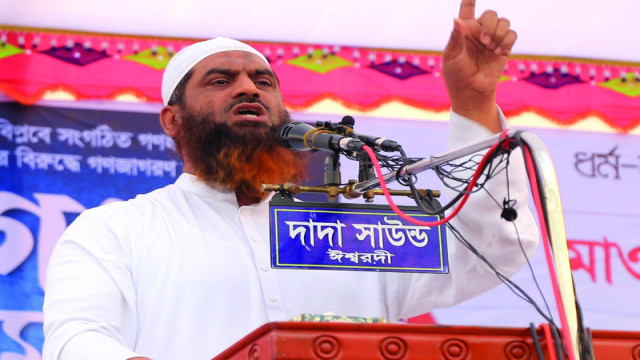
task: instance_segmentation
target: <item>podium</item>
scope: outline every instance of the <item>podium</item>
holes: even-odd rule
[[[476,359],[539,360],[538,353],[533,340],[532,331],[528,328],[512,328],[401,324],[378,324],[319,322],[276,322],[263,325],[214,358],[214,360],[259,360],[292,359],[299,360],[314,359],[329,360],[338,359],[361,360],[410,360],[415,359],[470,360]],[[592,334],[595,360],[640,360],[640,332],[593,330]],[[554,354],[549,354],[554,345],[546,341],[542,328],[536,328],[535,332],[538,339],[543,359],[555,359]]]

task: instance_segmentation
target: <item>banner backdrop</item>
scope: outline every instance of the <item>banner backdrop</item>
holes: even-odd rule
[[[175,156],[173,140],[162,133],[157,114],[126,112],[52,108],[36,106],[24,106],[13,103],[0,103],[0,359],[39,359],[43,339],[41,314],[46,267],[53,247],[66,227],[83,210],[116,200],[127,199],[174,181],[181,170],[181,163]]]
[[[0,92],[23,104],[34,104],[50,92],[61,91],[76,99],[115,99],[127,95],[143,102],[160,103],[160,88],[162,72],[175,52],[196,41],[170,38],[151,38],[7,28],[0,25]],[[269,60],[282,85],[281,90],[287,108],[301,112],[326,100],[338,102],[351,109],[367,112],[388,104],[397,102],[415,108],[432,111],[449,111],[450,105],[442,75],[442,57],[440,52],[434,52],[346,47],[339,44],[304,44],[249,42]],[[536,113],[558,125],[569,126],[593,116],[602,120],[608,129],[622,133],[631,132],[640,125],[640,64],[607,62],[584,59],[573,59],[514,56],[509,62],[497,87],[498,102],[506,116],[512,116],[529,112]]]
[[[39,360],[43,340],[42,319],[43,287],[46,267],[52,250],[61,233],[82,210],[109,202],[130,198],[174,181],[181,171],[181,164],[174,154],[172,140],[164,135],[159,125],[157,112],[109,111],[0,103],[0,360]],[[637,185],[640,174],[640,142],[637,136],[554,130],[534,130],[550,150],[558,175],[564,208],[572,267],[587,327],[595,329],[640,330],[640,238],[640,191]],[[530,306],[502,286],[455,307],[433,311],[432,315],[437,323],[525,327],[531,322],[539,324],[544,321]],[[401,143],[409,156],[422,157],[440,154],[446,150],[447,123],[437,122],[356,117],[356,130],[368,134],[382,134]],[[515,276],[515,281],[534,296],[541,287],[553,314],[555,307],[548,281],[545,262],[541,247],[531,262],[538,284],[532,280],[527,267]],[[442,190],[434,175],[425,173],[420,175],[419,186]],[[357,176],[357,163],[344,161],[342,170],[344,182]],[[293,114],[294,119],[308,122],[341,120],[336,118],[304,114]],[[322,165],[316,164],[314,168],[322,170]]]

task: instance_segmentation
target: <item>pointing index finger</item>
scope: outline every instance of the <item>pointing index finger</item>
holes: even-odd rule
[[[462,0],[460,5],[459,16],[460,19],[463,20],[471,19],[475,19],[475,7],[476,1],[474,0]]]

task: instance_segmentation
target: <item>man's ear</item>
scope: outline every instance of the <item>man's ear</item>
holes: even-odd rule
[[[176,105],[168,105],[163,107],[160,113],[160,122],[164,130],[165,134],[173,138],[177,133],[178,129],[181,124],[181,118],[178,109],[180,108]]]

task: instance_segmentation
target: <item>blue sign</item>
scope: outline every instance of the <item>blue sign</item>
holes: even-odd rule
[[[283,203],[272,201],[270,208],[271,246],[272,268],[284,268],[409,272],[434,273],[448,273],[448,263],[445,230],[443,226],[428,227],[415,225],[397,215],[388,206],[291,202]],[[410,211],[405,208],[404,212],[421,221],[430,222],[439,220],[440,216],[426,215],[412,207]]]

